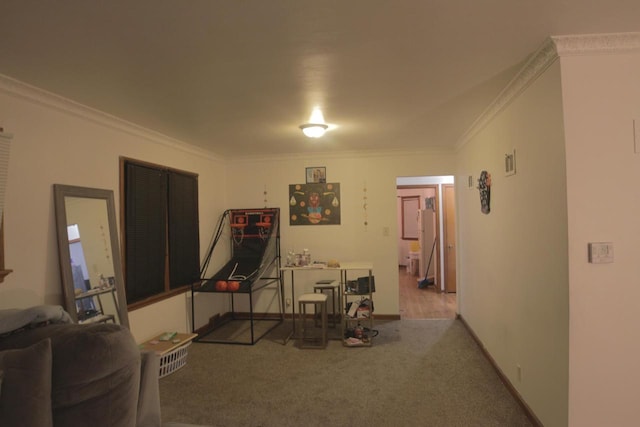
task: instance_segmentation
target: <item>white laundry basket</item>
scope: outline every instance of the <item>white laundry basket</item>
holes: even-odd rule
[[[188,351],[188,347],[191,345],[191,341],[187,341],[183,346],[178,347],[171,351],[160,356],[160,367],[159,378],[166,376],[176,371],[186,365]]]

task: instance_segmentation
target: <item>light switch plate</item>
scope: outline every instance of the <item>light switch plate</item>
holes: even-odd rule
[[[504,163],[505,161],[505,176],[511,176],[516,174],[516,150],[514,149],[510,152],[505,154]]]
[[[589,258],[589,262],[594,264],[605,263],[613,263],[614,259],[613,244],[612,242],[593,242],[588,245]]]

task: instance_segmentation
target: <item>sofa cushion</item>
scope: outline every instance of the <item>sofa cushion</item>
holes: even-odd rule
[[[52,362],[51,343],[50,339],[44,339],[35,344],[22,349],[0,351],[0,426],[48,427],[52,426],[51,394]]]
[[[48,326],[54,330],[52,339],[53,369],[52,403],[54,414],[54,423],[61,426],[74,425],[81,425],[82,416],[78,417],[80,413],[91,414],[92,426],[135,426],[140,376],[140,352],[130,332],[119,325],[106,324],[94,325],[59,325]]]
[[[135,426],[140,380],[140,351],[129,330],[117,324],[93,324],[89,325],[69,324],[53,324],[47,326],[24,330],[0,339],[0,350],[11,348],[24,348],[47,337],[51,339],[52,368],[51,375],[51,405],[54,425],[59,426],[87,425],[86,420],[91,418],[91,427],[114,426]]]

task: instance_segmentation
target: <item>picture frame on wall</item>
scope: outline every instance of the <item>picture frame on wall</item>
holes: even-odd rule
[[[326,183],[326,167],[306,167],[306,184],[317,183]]]
[[[290,220],[289,225],[295,226],[302,225],[341,225],[341,206],[340,183],[313,183],[309,184],[289,184],[289,214]]]

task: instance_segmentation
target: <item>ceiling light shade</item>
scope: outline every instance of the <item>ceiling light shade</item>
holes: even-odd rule
[[[311,115],[308,123],[303,124],[299,126],[305,135],[310,138],[318,138],[322,137],[328,128],[328,125],[325,123],[322,111],[317,107],[315,107]]]
[[[308,124],[299,125],[306,137],[313,138],[319,138],[323,136],[329,126],[325,124],[320,124],[306,123]]]

